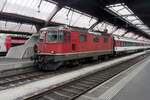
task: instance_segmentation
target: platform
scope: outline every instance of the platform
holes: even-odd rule
[[[13,69],[26,67],[33,66],[33,62],[29,59],[18,59],[12,58],[0,57],[0,72],[7,70],[9,70]]]
[[[0,91],[0,100],[15,100],[19,98],[19,100],[25,98],[29,97],[33,95],[46,90],[51,87],[52,88],[60,85],[66,82],[72,81],[73,80],[79,77],[84,76],[90,73],[94,73],[98,71],[103,70],[103,69],[111,67],[113,65],[119,64],[121,62],[128,61],[126,60],[132,59],[141,55],[145,54],[145,52],[142,52],[138,53],[124,57],[119,58],[111,60],[112,61],[109,61],[94,65],[83,68],[76,70],[65,73],[61,73],[45,79],[40,80],[30,83],[8,89]],[[84,99],[87,100],[89,99]]]
[[[83,95],[76,99],[79,100],[149,100],[150,96],[150,77],[150,57],[147,58],[131,67],[127,70],[112,78],[99,86],[98,86],[92,90]]]

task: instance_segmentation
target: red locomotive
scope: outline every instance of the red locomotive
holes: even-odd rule
[[[103,56],[110,56],[118,54],[129,51],[132,52],[134,51],[146,49],[146,46],[148,49],[150,44],[148,44],[144,43],[131,40],[129,41],[124,41],[123,38],[117,37],[115,37],[105,32],[89,32],[73,28],[70,28],[62,26],[59,26],[55,27],[50,27],[44,28],[40,30],[40,39],[38,43],[35,47],[35,55],[34,59],[39,68],[43,70],[55,70],[61,66],[61,65],[72,62],[75,63],[77,63],[86,59],[97,59]],[[130,47],[133,47],[134,45],[135,49],[129,49],[127,45],[125,45],[126,42],[130,43]],[[138,46],[139,49],[136,49],[137,46]],[[139,44],[141,45],[137,45],[138,44]],[[127,48],[122,48],[125,47]]]

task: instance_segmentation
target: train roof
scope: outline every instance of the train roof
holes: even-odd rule
[[[86,29],[79,28],[75,27],[71,27],[66,25],[61,25],[59,26],[54,26],[42,28],[40,31],[49,31],[47,30],[54,31],[62,30],[69,31],[76,31],[84,33],[89,31]]]
[[[71,27],[66,25],[63,25],[59,26],[54,26],[42,28],[40,31],[56,31],[60,30],[71,31],[75,31],[83,33],[87,33],[95,35],[111,35],[109,34],[104,34],[104,32],[102,31],[89,31],[86,29],[84,29],[76,27]]]

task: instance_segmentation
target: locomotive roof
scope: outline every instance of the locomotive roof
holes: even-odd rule
[[[84,32],[84,33],[89,31],[86,29],[79,28],[75,27],[71,27],[66,25],[61,25],[63,26],[54,26],[42,28],[40,31],[55,31],[62,30],[69,31],[73,31]]]
[[[104,34],[104,32],[100,31],[89,31],[86,29],[76,27],[72,27],[68,26],[70,27],[63,25],[61,26],[54,26],[42,28],[40,31],[56,31],[60,30],[71,31],[75,31],[83,33],[87,33],[97,35],[111,35],[109,34]]]

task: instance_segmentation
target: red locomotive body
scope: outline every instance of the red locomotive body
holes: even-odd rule
[[[115,36],[111,36],[111,35],[104,32],[88,32],[81,29],[80,30],[78,29],[65,27],[61,26],[63,27],[49,27],[41,29],[40,34],[40,39],[38,43],[35,47],[35,54],[34,59],[36,64],[38,64],[38,67],[43,70],[55,70],[61,66],[62,65],[70,63],[79,63],[83,61],[88,60],[98,59],[102,57],[107,57],[111,55],[119,55],[123,53],[135,52],[143,50],[148,49],[150,48],[150,43],[133,39]]]
[[[102,33],[98,33],[94,32],[95,33],[90,33],[73,29],[69,28],[56,27],[52,27],[50,28],[45,28],[41,30],[40,36],[40,40],[38,44],[37,45],[37,54],[39,59],[41,59],[42,60],[38,60],[39,67],[47,70],[50,69],[56,69],[65,62],[79,60],[87,58],[92,58],[90,59],[97,58],[103,55],[108,55],[113,53],[113,38],[111,35]],[[47,66],[48,65],[50,66]]]

